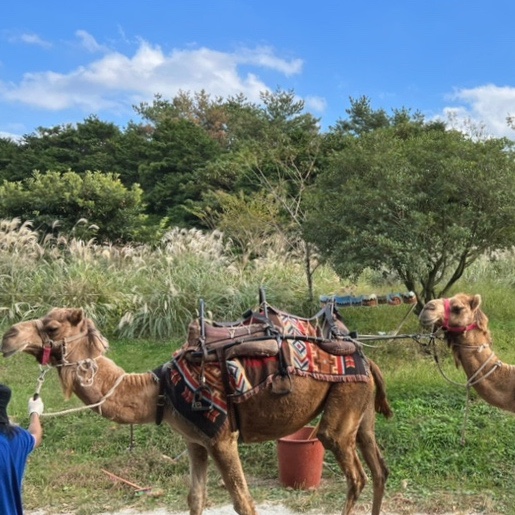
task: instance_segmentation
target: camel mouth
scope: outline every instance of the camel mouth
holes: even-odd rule
[[[3,346],[0,350],[4,358],[8,358],[16,354],[21,352],[26,348],[28,344],[26,343],[20,347],[12,349],[4,349]]]
[[[439,321],[439,319],[437,318],[420,316],[419,319],[421,325],[425,328],[432,328],[436,327]]]

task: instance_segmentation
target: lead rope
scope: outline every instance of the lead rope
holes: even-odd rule
[[[50,370],[51,366],[46,366],[44,367],[40,365],[40,375],[39,375],[37,380],[37,384],[33,398],[36,399],[40,396],[40,392],[42,388],[45,379],[46,373]]]
[[[441,367],[436,350],[435,340],[437,340],[432,332],[429,345],[432,347],[434,360],[440,373],[445,380],[454,385],[467,388],[466,389],[465,411],[461,434],[461,444],[465,446],[465,440],[466,426],[468,419],[470,408],[470,391],[472,387],[488,377],[490,375],[502,365],[502,361],[498,360],[485,375],[478,377],[478,376],[483,370],[495,354],[491,354],[473,375],[469,378],[465,384],[456,382],[447,376]],[[480,352],[484,347],[479,345],[478,352]]]
[[[466,430],[466,426],[468,421],[468,417],[470,409],[470,390],[471,386],[467,384],[466,391],[465,412],[463,421],[461,434],[461,438],[460,442],[462,446],[464,446],[466,442],[465,438]]]
[[[42,417],[47,417],[58,416],[62,415],[86,410],[101,406],[113,394],[124,378],[128,374],[124,373],[117,380],[111,389],[105,394],[101,400],[96,403],[57,412],[45,413],[47,412],[42,413]],[[39,383],[36,392],[39,395],[44,377],[44,376],[49,369],[44,370],[46,371],[42,371],[38,380]],[[100,408],[98,413],[102,414],[102,410]]]

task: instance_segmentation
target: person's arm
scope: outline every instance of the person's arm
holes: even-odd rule
[[[35,440],[35,447],[37,447],[42,443],[43,432],[41,424],[39,415],[34,412],[30,416],[30,422],[28,427],[28,431],[34,436]]]
[[[41,444],[43,436],[43,432],[41,424],[40,417],[43,412],[44,406],[42,401],[39,396],[36,398],[30,398],[28,403],[29,413],[30,420],[28,430],[35,438],[35,448]]]

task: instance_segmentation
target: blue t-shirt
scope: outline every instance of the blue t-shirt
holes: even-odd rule
[[[33,435],[26,430],[20,427],[15,435],[10,439],[4,434],[0,432],[0,514],[5,515],[23,515],[21,488],[26,464],[28,456],[35,448],[35,439]]]

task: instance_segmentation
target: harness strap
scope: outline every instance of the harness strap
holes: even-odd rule
[[[163,379],[165,370],[168,368],[168,363],[151,371],[155,381],[159,383],[159,391],[157,400],[156,417],[155,424],[159,426],[162,422],[164,415],[164,408],[166,403],[165,388],[165,382]]]
[[[239,425],[234,405],[234,401],[232,393],[227,365],[224,348],[220,348],[216,351],[220,367],[222,383],[224,388],[225,393],[227,402],[227,407],[228,415],[231,431],[234,432],[239,430]]]
[[[66,344],[88,335],[88,331],[87,330],[74,336],[69,338],[65,338],[56,342],[51,339],[48,335],[43,329],[43,325],[40,319],[37,319],[35,322],[36,329],[42,341],[43,345],[43,352],[41,360],[41,365],[45,366],[49,364],[51,356],[52,349],[62,344],[65,349]],[[66,361],[66,355],[62,358]]]
[[[457,333],[462,333],[466,332],[470,330],[478,329],[477,324],[473,323],[465,327],[463,326],[449,326],[448,324],[450,316],[450,301],[447,297],[444,301],[444,308],[445,312],[444,321],[442,327],[445,331]]]

